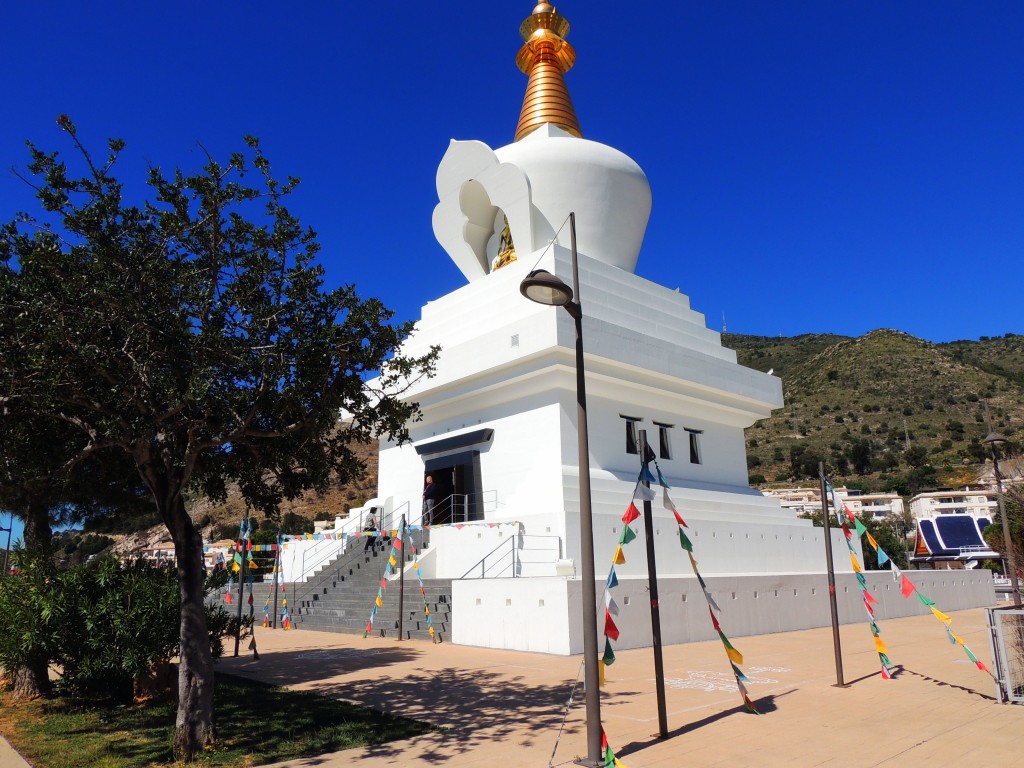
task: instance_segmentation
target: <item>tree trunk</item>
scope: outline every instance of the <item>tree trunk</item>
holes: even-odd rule
[[[181,603],[180,630],[180,658],[178,678],[178,704],[174,744],[179,755],[187,760],[199,755],[214,738],[213,717],[213,702],[214,684],[213,661],[205,613],[202,539],[187,513],[180,493],[175,492],[161,511],[171,533],[175,548],[177,574],[179,579]]]
[[[12,692],[15,698],[24,699],[35,699],[49,696],[52,692],[52,687],[48,674],[48,666],[45,661],[33,660],[23,666],[12,671]]]
[[[48,554],[52,540],[52,531],[50,522],[48,505],[39,496],[31,495],[27,497],[27,505],[24,516],[24,531],[23,535],[26,550],[31,551],[45,550]]]
[[[11,671],[13,693],[16,698],[34,699],[51,696],[52,686],[49,677],[49,666],[47,658],[38,656],[29,659],[25,665]],[[48,557],[52,536],[48,507],[37,495],[29,495],[24,513],[24,534],[25,549],[30,552],[35,552]]]

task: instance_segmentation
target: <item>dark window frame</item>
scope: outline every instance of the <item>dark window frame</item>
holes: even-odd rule
[[[637,430],[637,424],[643,421],[641,418],[620,414],[620,418],[624,420],[625,426],[626,454],[639,455],[639,444]]]
[[[669,460],[673,459],[670,432],[675,425],[653,421],[653,423],[659,430],[659,458]]]

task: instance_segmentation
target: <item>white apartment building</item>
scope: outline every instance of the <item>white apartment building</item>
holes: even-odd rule
[[[887,517],[902,514],[906,508],[902,499],[897,493],[866,493],[840,486],[835,489],[837,495],[855,515],[865,514],[875,519],[883,519]],[[821,511],[820,491],[818,487],[808,488],[792,487],[794,488],[766,489],[762,491],[763,495],[778,499],[783,508],[793,510],[798,514],[808,514]]]
[[[915,520],[932,519],[941,514],[965,514],[978,519],[992,520],[998,508],[996,490],[968,489],[959,490],[948,490],[920,493],[911,499],[910,508]]]

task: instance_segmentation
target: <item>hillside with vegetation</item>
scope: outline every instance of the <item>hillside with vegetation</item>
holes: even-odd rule
[[[895,490],[905,495],[944,485],[957,485],[972,481],[988,453],[982,441],[991,427],[1019,443],[1018,431],[1024,424],[1024,337],[1010,334],[1004,337],[934,344],[895,330],[877,330],[857,338],[820,334],[783,338],[727,334],[722,344],[735,350],[741,364],[763,371],[771,370],[783,380],[785,406],[747,430],[748,462],[752,482],[790,482],[816,477],[818,461],[824,461],[835,479],[866,490]]]

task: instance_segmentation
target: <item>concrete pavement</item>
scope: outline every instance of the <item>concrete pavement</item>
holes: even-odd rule
[[[652,650],[622,651],[608,671],[602,694],[602,721],[615,752],[628,768],[687,765],[807,766],[960,765],[1018,758],[1024,725],[1024,707],[997,704],[993,679],[970,663],[960,647],[949,644],[941,623],[930,615],[880,622],[891,659],[904,668],[895,680],[882,680],[873,641],[866,624],[846,625],[841,630],[846,688],[837,688],[830,628],[732,639],[742,653],[751,696],[764,715],[745,714],[720,642],[668,646],[664,651],[669,738],[659,739]],[[311,690],[431,723],[447,729],[410,740],[291,761],[286,766],[331,768],[349,765],[472,768],[502,764],[541,766],[567,764],[585,751],[585,718],[581,686],[562,726],[570,691],[580,671],[581,658],[522,653],[298,630],[289,632],[257,629],[261,660],[255,663],[249,655],[220,662],[223,671],[298,689]],[[953,627],[987,666],[991,664],[983,609],[953,613]]]

